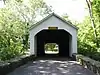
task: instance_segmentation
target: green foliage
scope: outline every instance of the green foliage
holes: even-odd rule
[[[24,23],[22,22],[17,18],[16,17],[13,13],[6,9],[1,9],[0,12],[0,18],[1,16],[0,21],[0,59],[2,60],[6,60],[21,54],[23,54],[24,48],[22,51],[23,45],[22,47],[23,43],[22,45],[21,41],[22,38],[21,37],[24,33],[25,28],[24,27]]]
[[[81,23],[76,25],[79,27],[78,34],[78,52],[86,56],[88,56],[96,60],[100,61],[100,50],[99,52],[100,48],[100,0],[93,0],[92,3],[92,10],[95,24],[95,28],[97,33],[97,37],[95,40],[94,36],[94,32],[91,24],[90,17],[86,17],[84,21]],[[96,46],[97,41],[99,44],[99,46]]]
[[[49,43],[45,44],[45,50],[48,51],[58,51],[59,48],[57,47],[59,47],[58,44],[54,43]]]
[[[78,53],[82,54],[86,56],[92,57],[96,52],[97,54],[97,50],[95,46],[92,46],[86,43],[80,42],[78,42]]]
[[[91,58],[96,59],[94,60],[99,60],[99,56],[98,56],[100,53],[98,51],[99,48],[96,46],[96,42],[94,37],[93,30],[91,26],[90,20],[89,17],[86,17],[84,21],[81,23],[77,24],[78,28],[79,26],[78,35],[78,53],[82,54]]]
[[[49,14],[46,12],[50,12],[47,10],[49,10],[45,3],[41,0],[6,0],[5,3],[5,8],[1,8],[0,11],[0,60],[7,60],[15,57],[18,56],[25,54],[25,51],[27,51],[29,47],[29,29],[32,24],[36,22],[35,19],[37,15],[35,14],[39,13],[37,14],[42,14],[43,17],[43,14],[46,14],[44,13]],[[25,3],[25,1],[30,1],[27,3]],[[42,10],[42,8],[45,8],[45,10]],[[37,12],[39,11],[41,10],[41,12]]]

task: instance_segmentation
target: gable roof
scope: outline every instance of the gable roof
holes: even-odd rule
[[[74,25],[70,23],[56,14],[54,13],[53,13],[49,15],[43,19],[31,26],[30,29],[31,30],[35,27],[39,25],[50,18],[50,17],[54,16],[62,21],[76,29],[77,29],[79,28]]]

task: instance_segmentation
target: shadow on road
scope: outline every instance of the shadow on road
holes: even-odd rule
[[[78,64],[76,61],[70,61],[70,59],[68,58],[51,58],[53,59],[49,58],[44,58],[44,60],[41,56],[41,58],[37,58],[37,60],[35,61],[28,62],[28,63],[23,66],[22,66],[18,68],[14,71],[13,72],[8,74],[9,75],[96,75],[94,74],[90,71],[91,70],[86,69],[79,65]]]

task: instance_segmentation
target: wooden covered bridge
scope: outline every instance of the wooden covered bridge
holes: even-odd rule
[[[78,28],[70,23],[66,21],[57,15],[53,13],[51,14],[42,20],[31,27],[30,32],[30,53],[37,56],[41,56],[45,55],[45,50],[44,48],[45,44],[50,43],[54,43],[58,44],[59,48],[59,52],[58,55],[61,56],[69,56],[71,57],[73,53],[77,53],[77,30]]]

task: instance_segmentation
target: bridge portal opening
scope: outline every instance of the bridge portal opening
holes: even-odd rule
[[[45,54],[58,54],[59,52],[59,45],[56,43],[46,43],[44,46],[45,50]]]
[[[64,30],[59,29],[57,30],[43,30],[39,32],[35,35],[35,38],[36,42],[35,40],[36,47],[35,45],[36,49],[35,47],[36,53],[36,55],[39,56],[43,56],[47,55],[52,56],[65,56],[69,57],[70,53],[71,43],[71,36],[68,32]],[[47,53],[48,50],[49,48],[49,50],[54,50],[52,51],[56,50],[57,47],[57,52],[59,53]],[[47,52],[46,49],[47,45],[50,46],[54,46],[50,49],[50,47],[47,49]]]

